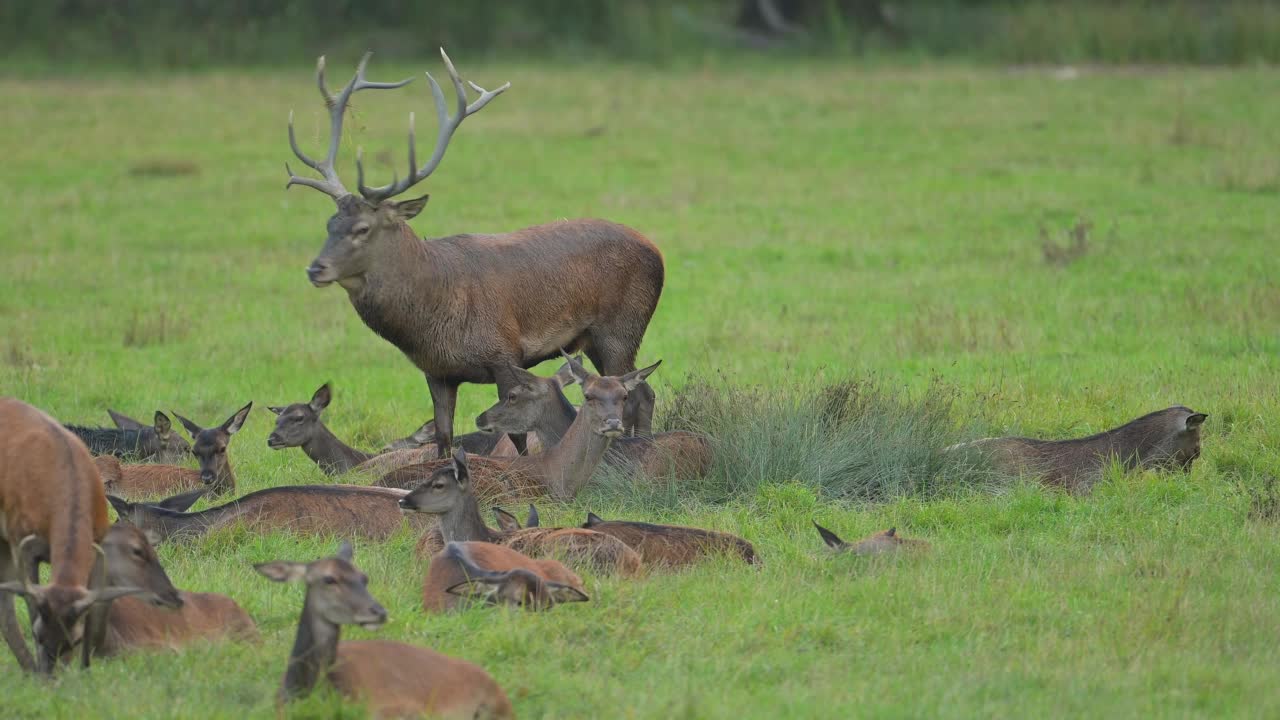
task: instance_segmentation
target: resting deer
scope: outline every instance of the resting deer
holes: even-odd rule
[[[1127,472],[1136,468],[1153,469],[1179,469],[1188,473],[1201,451],[1201,429],[1207,415],[1183,406],[1174,406],[1145,415],[1117,428],[1080,439],[1050,441],[1018,437],[989,438],[949,447],[947,452],[972,447],[988,456],[997,469],[1008,474],[1039,477],[1044,483],[1077,492],[1088,492],[1101,478],[1106,465],[1113,459],[1119,461]]]
[[[349,699],[364,703],[376,718],[424,716],[479,720],[514,718],[514,713],[507,696],[489,674],[476,665],[420,647],[397,642],[371,640],[339,642],[341,625],[358,625],[367,630],[376,630],[388,621],[387,611],[368,593],[368,577],[354,566],[351,544],[343,543],[336,556],[307,563],[279,561],[255,565],[255,569],[270,580],[281,582],[303,582],[306,586],[304,605],[279,696],[282,703],[308,695],[323,679]]]
[[[326,89],[324,57],[317,66],[317,83],[330,116],[329,152],[323,160],[312,159],[298,148],[290,116],[289,141],[295,155],[322,178],[297,176],[286,166],[289,186],[302,184],[331,196],[338,210],[328,221],[326,243],[306,271],[316,288],[339,283],[365,325],[395,346],[425,374],[435,413],[438,456],[447,459],[452,442],[457,389],[461,383],[497,383],[500,398],[514,385],[508,366],[530,367],[557,355],[561,348],[584,351],[601,373],[619,376],[634,370],[636,354],[661,294],[665,271],[658,247],[632,228],[599,219],[566,220],[498,235],[466,234],[424,241],[407,224],[424,209],[428,196],[402,201],[392,200],[431,175],[443,158],[450,139],[465,118],[480,111],[510,84],[489,92],[470,84],[481,95],[469,104],[463,82],[443,49],[441,53],[455,91],[458,109],[450,116],[443,91],[428,72],[427,76],[439,118],[438,140],[428,162],[417,166],[413,114],[409,124],[409,174],[382,187],[366,187],[360,155],[356,159],[358,196],[346,189],[335,169],[344,115],[352,94],[363,90],[400,88],[411,81],[371,82],[364,77],[370,54],[363,57],[352,80],[334,96]],[[625,425],[647,431],[649,418],[627,416]],[[632,409],[653,405],[635,398]],[[637,392],[650,397],[653,390],[643,385]],[[524,450],[523,438],[515,438],[518,449]]]
[[[368,453],[351,447],[338,438],[325,426],[320,416],[331,402],[331,391],[327,382],[316,390],[309,402],[292,404],[284,407],[269,406],[269,410],[278,416],[275,428],[267,440],[268,447],[277,450],[299,446],[327,475],[339,475],[352,470],[385,473],[402,466],[435,458],[434,447],[429,452],[418,450],[419,446],[405,447],[394,452]],[[470,442],[482,454],[491,454],[504,438],[490,434],[475,433],[458,439],[466,447],[466,440],[473,436],[482,442]],[[511,449],[509,454],[514,455],[514,447],[507,441],[506,446]]]
[[[465,451],[455,448],[455,455],[451,464],[438,469],[421,485],[400,501],[400,507],[407,512],[438,516],[438,526],[424,533],[417,546],[418,555],[424,557],[438,552],[446,542],[475,541],[503,545],[533,558],[556,554],[562,555],[573,567],[590,567],[602,572],[637,573],[641,564],[639,555],[615,538],[601,533],[574,528],[556,529],[534,528],[509,532],[494,531],[485,525],[480,514],[479,504],[471,485],[469,465]]]
[[[100,456],[94,460],[110,493],[130,498],[156,498],[204,486],[212,498],[235,491],[235,475],[227,454],[227,449],[232,437],[243,425],[252,407],[252,401],[217,427],[205,429],[185,417],[174,413],[195,440],[191,452],[199,461],[199,470],[171,465],[145,464],[123,464],[113,457]]]
[[[466,450],[469,454],[506,457],[518,454],[510,440],[504,435],[496,436],[492,433],[472,432],[454,438],[454,443]],[[437,457],[434,446],[436,429],[434,417],[422,425],[410,435],[388,443],[381,448],[380,455],[395,451],[425,449],[430,444],[430,458]],[[535,446],[529,445],[529,452],[535,451]]]
[[[819,525],[814,521],[815,527],[826,544],[833,549],[842,552],[848,552],[858,555],[878,555],[905,550],[925,551],[930,548],[929,543],[923,540],[903,538],[897,535],[895,527],[872,535],[862,540],[848,544],[830,530]]]
[[[547,448],[560,442],[579,414],[562,391],[562,376],[578,380],[582,365],[567,361],[557,377],[545,378],[516,367],[509,368],[517,382],[498,403],[481,414],[476,421],[480,430],[495,433],[534,433]],[[625,436],[614,439],[602,461],[607,465],[629,469],[647,477],[656,478],[670,474],[682,478],[702,477],[710,471],[714,458],[713,446],[706,436],[689,431],[671,431],[649,436]]]
[[[749,564],[757,564],[759,560],[751,543],[739,537],[727,533],[683,526],[661,525],[629,521],[606,521],[589,512],[583,528],[610,535],[617,538],[636,551],[646,567],[658,566],[681,567],[697,563],[711,555],[721,554],[738,558]]]
[[[180,591],[173,587],[145,533],[127,522],[117,522],[108,532],[102,544],[106,559],[106,583],[108,587],[136,587],[148,591],[150,597],[133,596],[120,598],[111,603],[106,619],[105,632],[94,649],[98,654],[111,655],[133,649],[174,649],[199,640],[213,640],[227,636],[242,640],[256,640],[259,634],[252,619],[232,598],[216,593],[197,593]]]
[[[185,512],[153,504],[135,503],[113,496],[108,498],[120,517],[143,529],[154,545],[172,538],[199,536],[211,530],[242,523],[249,532],[258,533],[285,531],[313,535],[331,534],[384,540],[405,524],[397,502],[409,493],[404,490],[346,485],[278,486],[254,492],[226,504],[194,513]],[[410,518],[410,525],[421,531],[430,525],[429,518]],[[167,501],[181,500],[184,495]]]
[[[581,365],[571,360],[584,379],[584,404],[582,410],[559,443],[537,454],[508,458],[477,458],[471,467],[474,492],[489,501],[547,494],[559,500],[570,500],[587,484],[612,441],[623,434],[623,406],[629,394],[659,366],[660,362],[620,377],[601,377],[587,372]],[[401,468],[381,478],[377,484],[381,486],[413,488],[440,469],[449,467],[449,461],[437,461]]]
[[[140,461],[149,460],[164,463],[181,462],[190,456],[190,446],[180,434],[172,430],[171,421],[163,412],[156,411],[153,426],[148,426],[113,410],[107,409],[117,428],[92,428],[69,424],[64,425],[85,443],[93,455],[110,455],[120,458]]]
[[[82,662],[86,667],[90,661],[89,643],[82,643],[86,634],[93,635],[97,628],[86,628],[86,615],[93,605],[139,591],[135,588],[90,589],[91,576],[101,553],[96,544],[106,535],[109,525],[103,486],[85,444],[50,416],[14,398],[0,398],[0,508],[0,631],[22,669],[51,675],[58,661],[79,645],[83,648]],[[20,595],[27,601],[36,651],[34,659],[20,628],[12,596]],[[38,584],[38,562],[52,565],[49,584]]]
[[[533,559],[508,547],[485,542],[449,542],[444,549],[432,557],[423,588],[423,605],[426,612],[443,612],[456,608],[464,598],[477,599],[489,604],[504,604],[534,610],[546,610],[559,603],[588,601],[581,579],[555,559]]]

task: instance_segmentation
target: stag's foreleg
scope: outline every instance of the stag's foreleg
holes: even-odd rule
[[[12,594],[0,591],[0,632],[21,668],[29,672],[35,672],[36,668],[35,660],[28,647],[17,618],[15,605]],[[21,580],[20,573],[12,548],[4,539],[0,537],[0,582]]]
[[[451,457],[451,447],[453,436],[453,426],[458,388],[458,382],[434,379],[429,375],[425,375],[434,409],[436,428],[436,440],[438,457],[445,458]]]

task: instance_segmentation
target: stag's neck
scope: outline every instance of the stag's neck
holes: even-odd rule
[[[308,592],[287,667],[281,694],[286,700],[308,694],[332,665],[336,657],[340,631],[339,626],[322,619],[313,606],[312,595]]]
[[[559,443],[537,455],[530,458],[528,467],[538,475],[553,497],[559,500],[571,500],[589,480],[609,447],[610,439],[593,431],[587,426],[586,413],[579,413]]]
[[[578,412],[562,391],[557,387],[553,396],[553,400],[545,406],[534,428],[544,448],[551,448],[561,443],[577,416]]]
[[[374,456],[351,447],[335,436],[322,422],[317,432],[306,442],[301,445],[302,451],[328,475],[336,475],[344,473]]]
[[[437,244],[418,237],[406,223],[401,223],[399,227],[375,244],[371,250],[374,254],[362,282],[346,286],[353,304],[379,304],[399,302],[410,302],[415,310],[430,309],[430,305],[441,305],[449,300],[452,281],[450,267],[455,264]]]
[[[439,526],[443,539],[446,543],[456,541],[475,541],[492,542],[498,535],[484,524],[479,508],[478,500],[473,493],[468,493],[446,513],[442,514],[439,519]]]

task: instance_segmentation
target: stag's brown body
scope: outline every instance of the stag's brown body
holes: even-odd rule
[[[203,487],[199,470],[170,465],[154,464],[127,464],[110,455],[102,455],[94,458],[106,491],[112,494],[131,499],[149,499],[160,498]]]
[[[518,569],[532,572],[543,580],[563,584],[585,592],[581,578],[557,560],[546,558],[534,559],[510,547],[484,542],[467,542],[458,544],[465,547],[467,557],[478,567],[490,572],[499,573]],[[449,593],[449,589],[467,581],[470,577],[462,563],[442,549],[432,556],[429,569],[423,585],[423,607],[428,612],[444,612],[453,609],[466,600],[457,594]]]
[[[620,540],[639,554],[645,566],[681,567],[696,563],[711,555],[722,554],[738,558],[749,564],[757,564],[758,558],[751,543],[732,534],[697,528],[626,521],[606,521],[590,514],[584,528],[610,535]]]

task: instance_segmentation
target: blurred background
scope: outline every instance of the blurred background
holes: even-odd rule
[[[1260,0],[1057,0],[520,0],[453,2],[428,0],[49,0],[0,3],[0,56],[8,68],[118,65],[175,68],[292,62],[322,52],[356,52],[375,46],[383,59],[414,59],[432,55],[441,44],[474,62],[478,57],[567,59],[606,58],[651,63],[697,61],[711,54],[740,52],[840,56],[975,59],[1006,63],[1150,63],[1237,64],[1280,61],[1280,3]]]

